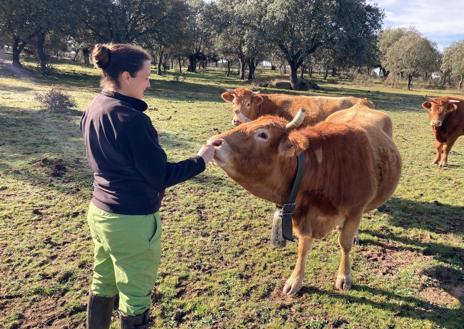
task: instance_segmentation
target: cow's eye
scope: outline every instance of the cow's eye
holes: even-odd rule
[[[249,101],[247,104],[247,106],[248,108],[251,104]]]
[[[268,140],[269,137],[267,133],[265,132],[261,132],[257,134],[257,138],[261,140],[265,140],[264,141]]]

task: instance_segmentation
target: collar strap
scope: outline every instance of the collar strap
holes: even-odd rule
[[[295,176],[293,180],[292,188],[289,196],[286,202],[280,210],[282,218],[282,233],[285,240],[294,241],[294,237],[292,231],[292,217],[294,213],[296,206],[296,197],[298,193],[301,184],[302,178],[304,173],[305,161],[304,151],[297,156],[297,168]]]

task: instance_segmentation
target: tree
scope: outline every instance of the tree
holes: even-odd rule
[[[440,57],[435,45],[433,44],[427,39],[423,37],[417,32],[413,30],[409,30],[409,31],[392,44],[385,54],[384,61],[384,66],[394,73],[402,75],[406,75],[408,83],[408,90],[412,89],[411,88],[413,77],[425,73],[431,73],[438,69]]]
[[[274,44],[288,63],[291,69],[290,76],[292,87],[298,90],[297,70],[309,55],[315,52],[321,47],[334,48],[340,40],[347,38],[351,40],[363,39],[368,35],[374,34],[380,27],[382,13],[376,6],[366,4],[364,0],[350,0],[336,1],[314,0],[267,0],[266,14],[263,20],[263,25],[270,42]]]
[[[264,14],[264,10],[261,5],[261,1],[251,0],[247,1],[231,0],[233,1],[220,0],[218,3],[220,19],[216,25],[216,30],[220,33],[217,41],[219,52],[226,58],[234,57],[238,60],[240,68],[240,79],[246,79],[246,69],[248,66],[248,80],[253,80],[255,77],[255,70],[258,64],[264,57],[268,49],[266,40],[261,27],[261,22]]]
[[[386,54],[389,49],[402,37],[408,33],[408,29],[400,28],[394,29],[388,29],[381,31],[379,35],[377,44],[379,53],[380,64],[379,66],[382,73],[385,78],[391,73],[385,68],[386,58]]]
[[[189,59],[188,70],[190,72],[196,72],[197,63],[200,61],[205,61],[207,58],[206,54],[212,46],[212,37],[214,33],[215,21],[218,17],[216,4],[214,2],[208,3],[201,0],[188,0],[189,10],[186,19],[187,23],[184,32],[186,36],[184,42],[186,51],[185,56]]]
[[[46,69],[48,58],[45,49],[46,43],[50,44],[53,40],[53,38],[59,35],[63,38],[69,30],[71,26],[75,26],[78,15],[80,2],[73,0],[21,0],[13,2],[12,1],[0,0],[0,29],[9,36],[13,46],[13,65],[17,66],[21,66],[20,59],[20,55],[26,44],[35,43],[36,52],[41,69]]]
[[[463,84],[464,76],[464,41],[460,41],[454,43],[450,46],[444,50],[443,59],[441,69],[444,74],[449,74],[454,78],[458,79],[458,86],[460,90]]]
[[[0,29],[2,33],[8,40],[12,46],[13,55],[12,64],[17,67],[21,67],[20,58],[20,54],[28,43],[37,35],[38,31],[36,26],[32,24],[36,11],[36,7],[32,1],[26,0],[11,1],[5,0],[0,0]]]

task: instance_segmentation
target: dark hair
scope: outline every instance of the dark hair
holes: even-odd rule
[[[120,86],[118,78],[121,72],[127,71],[133,78],[142,67],[144,61],[151,60],[150,55],[142,48],[129,44],[111,44],[96,44],[92,52],[92,56],[94,65],[102,70],[102,76],[100,84],[103,88],[111,86],[121,87]]]

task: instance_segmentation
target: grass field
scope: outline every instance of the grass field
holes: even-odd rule
[[[344,293],[333,289],[339,259],[337,231],[315,243],[307,264],[304,287],[296,298],[282,297],[281,290],[296,261],[296,245],[290,243],[283,250],[274,249],[269,242],[273,205],[251,196],[215,166],[196,178],[168,190],[161,213],[164,231],[162,239],[162,260],[152,306],[153,328],[463,328],[464,320],[464,144],[458,140],[450,156],[448,169],[440,169],[431,165],[434,153],[433,140],[425,112],[419,108],[424,95],[448,94],[446,91],[428,90],[407,91],[387,88],[379,84],[364,87],[345,82],[334,84],[318,81],[324,89],[316,94],[363,96],[372,100],[393,119],[395,140],[403,157],[403,175],[395,194],[386,206],[364,215],[360,232],[361,244],[353,249],[353,289]],[[86,163],[83,142],[78,128],[81,112],[99,89],[97,71],[91,68],[63,63],[54,65],[56,71],[48,76],[32,73],[19,77],[13,74],[4,63],[0,67],[0,328],[84,328],[87,295],[92,269],[92,244],[86,222],[86,211],[91,194],[92,177]],[[153,75],[152,86],[146,98],[150,108],[147,112],[160,134],[161,142],[172,161],[195,155],[200,146],[212,135],[230,128],[231,114],[230,105],[222,102],[220,95],[224,87],[234,87],[243,84],[234,77],[226,78],[223,73],[210,71],[204,74],[187,74],[177,81],[172,74],[161,77]],[[54,86],[62,87],[77,100],[77,110],[64,114],[45,112],[34,99],[35,93],[47,91]],[[277,91],[260,88],[264,93]]]

